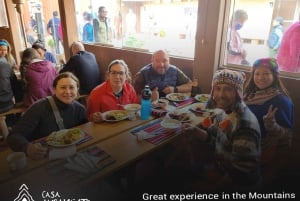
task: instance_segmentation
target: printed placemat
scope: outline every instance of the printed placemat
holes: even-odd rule
[[[49,175],[63,177],[71,181],[77,181],[83,179],[100,171],[116,161],[105,151],[101,147],[97,146],[93,146],[79,152],[72,156],[66,159],[58,160],[54,162],[47,165],[46,170]]]
[[[191,97],[186,100],[179,102],[174,102],[173,100],[172,104],[176,107],[183,107],[191,104],[197,101],[196,100],[196,99],[192,97]]]
[[[138,139],[143,139],[151,143],[156,145],[161,143],[172,136],[176,135],[181,133],[181,128],[175,129],[167,129],[162,127],[160,123],[161,123],[162,119],[158,119],[150,123],[139,127],[132,130],[131,133],[137,136]]]

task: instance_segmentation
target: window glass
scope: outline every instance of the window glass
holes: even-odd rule
[[[168,50],[171,55],[192,58],[194,57],[195,39],[197,20],[198,1],[196,0],[117,0],[105,0],[101,1],[93,0],[88,1],[84,0],[75,0],[77,24],[78,26],[78,35],[81,40],[87,43],[97,43],[119,47],[151,52],[160,48]]]
[[[283,36],[291,26],[293,24],[299,22],[299,13],[300,0],[279,0],[275,1],[269,0],[234,0],[227,3],[231,3],[227,12],[228,18],[224,24],[225,31],[223,37],[224,48],[222,55],[224,66],[243,68],[241,69],[248,69],[256,59],[264,57],[271,57],[279,59],[281,62],[283,53],[279,57],[278,53],[279,47],[286,48],[282,40]],[[300,47],[299,36],[298,38],[298,51],[295,55],[297,61],[293,64],[289,64],[289,68],[284,68],[282,63],[281,71],[287,73],[300,73]],[[290,60],[291,56],[284,54],[285,60]]]
[[[43,0],[26,0],[24,6],[24,21],[25,27],[28,46],[31,47],[34,42],[39,41],[44,47],[47,51],[51,53],[56,59],[56,63],[59,63],[60,60],[64,58],[64,51],[62,41],[63,40],[59,9],[58,0],[51,1]]]
[[[6,10],[4,2],[4,0],[0,0],[0,27],[7,27],[8,25],[7,19]]]

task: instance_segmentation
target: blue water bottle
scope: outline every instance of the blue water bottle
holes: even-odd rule
[[[141,99],[142,97],[141,104],[141,118],[142,120],[146,120],[150,118],[151,112],[151,95],[152,93],[149,86],[147,85],[144,86],[146,87],[142,90]]]

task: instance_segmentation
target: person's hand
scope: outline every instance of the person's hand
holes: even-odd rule
[[[167,94],[174,93],[175,87],[169,86],[165,87],[162,91],[163,91],[163,93]]]
[[[43,147],[40,143],[30,143],[27,145],[26,152],[28,157],[34,160],[38,160],[42,159],[46,157],[48,152],[48,148],[47,147]]]
[[[266,129],[271,129],[276,125],[275,114],[277,110],[277,108],[276,108],[272,105],[270,105],[268,109],[268,110],[267,114],[263,116],[264,126],[265,124]]]
[[[92,116],[92,121],[96,123],[99,123],[103,121],[103,120],[102,116],[100,112],[95,112],[97,113],[93,113]]]

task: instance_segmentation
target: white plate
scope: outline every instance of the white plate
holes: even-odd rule
[[[175,129],[180,127],[181,126],[181,122],[177,120],[173,119],[164,119],[164,120],[160,122],[162,123],[160,123],[162,127],[169,129]]]
[[[141,106],[140,104],[128,104],[124,106],[124,109],[130,111],[136,111],[140,110]]]
[[[209,100],[210,96],[210,94],[199,94],[195,96],[195,99],[200,102],[205,103]]]
[[[185,94],[181,93],[169,93],[171,94],[167,94],[166,97],[168,100],[178,102],[186,100],[190,97],[189,96]]]
[[[102,117],[104,121],[111,122],[116,122],[127,119],[128,118],[128,114],[126,110],[112,110],[102,113]],[[116,119],[111,119],[107,117],[111,116],[115,118]]]
[[[178,110],[173,111],[169,112],[166,115],[166,117],[170,119],[174,119],[178,120],[183,123],[190,122],[192,121],[195,116],[193,113],[186,111],[182,111],[178,112]]]
[[[46,141],[48,145],[56,147],[65,147],[73,145],[77,143],[83,138],[84,134],[80,129],[74,128],[76,129],[64,129],[57,131],[53,132],[47,137]],[[73,134],[69,133],[73,131],[76,132]],[[69,142],[67,142],[64,140],[68,140],[69,138]]]

